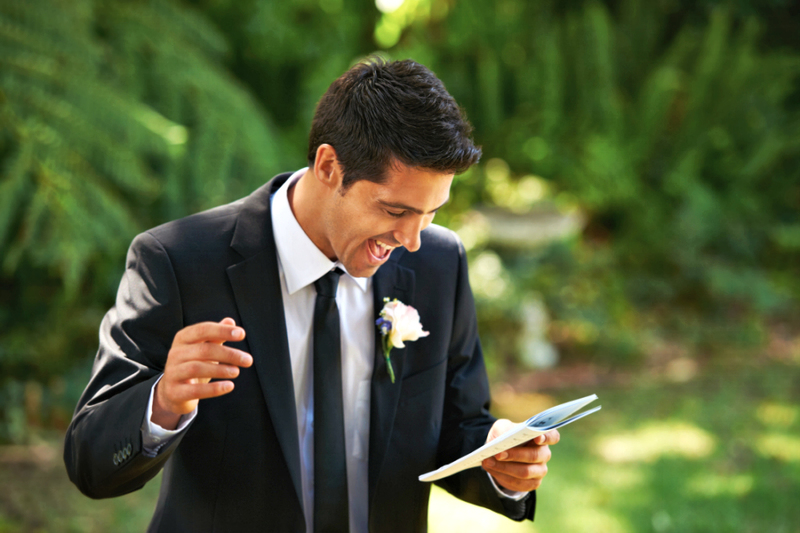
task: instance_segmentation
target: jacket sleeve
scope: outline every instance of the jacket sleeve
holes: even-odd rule
[[[141,431],[151,388],[162,372],[175,334],[183,325],[181,302],[175,275],[166,250],[151,234],[145,233],[134,239],[127,256],[125,273],[120,284],[115,304],[104,317],[99,331],[99,345],[90,380],[79,401],[65,437],[64,459],[70,479],[85,494],[93,498],[113,497],[137,490],[157,474],[183,436],[178,436],[154,458],[143,455]]]
[[[489,413],[490,397],[489,385],[479,338],[475,306],[469,282],[466,252],[459,239],[459,267],[457,271],[457,287],[452,340],[449,347],[447,377],[442,428],[437,460],[439,466],[449,463],[485,444],[489,430],[496,419]],[[535,507],[535,492],[518,501],[500,496],[492,485],[487,472],[479,468],[472,468],[441,480],[436,483],[455,496],[471,503],[477,504],[516,520],[533,519]]]

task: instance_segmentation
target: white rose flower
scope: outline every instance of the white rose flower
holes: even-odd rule
[[[422,337],[428,336],[429,332],[423,331],[418,311],[411,306],[406,305],[396,299],[390,301],[388,298],[384,298],[385,304],[376,323],[383,336],[383,347],[388,371],[393,384],[395,379],[390,359],[390,352],[392,348],[401,348],[405,346],[404,341],[415,341]]]

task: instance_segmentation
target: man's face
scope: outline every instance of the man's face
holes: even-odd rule
[[[327,254],[340,260],[351,275],[358,277],[371,277],[382,264],[386,262],[395,247],[404,246],[409,252],[414,252],[420,248],[420,232],[431,223],[437,210],[448,201],[453,175],[396,164],[388,169],[386,182],[379,184],[364,180],[355,182],[342,194],[341,186],[335,191],[332,206],[324,220]]]

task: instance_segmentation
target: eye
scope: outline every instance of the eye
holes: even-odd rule
[[[396,212],[386,210],[386,213],[390,216],[396,218],[400,218],[404,216],[405,212],[406,211]]]

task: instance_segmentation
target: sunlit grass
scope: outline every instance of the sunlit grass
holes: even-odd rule
[[[653,422],[635,430],[616,434],[604,435],[595,440],[594,451],[607,462],[611,463],[632,462],[646,462],[651,463],[663,457],[681,457],[687,459],[698,459],[706,457],[712,452],[715,446],[715,439],[706,431],[700,428],[684,422]]]
[[[528,532],[532,531],[529,524],[514,522],[486,509],[465,503],[457,499],[438,487],[434,486],[431,494],[429,519],[428,524],[430,533],[447,533],[457,531],[478,531],[486,533],[501,533]]]
[[[722,496],[728,496],[741,497],[747,495],[753,488],[755,481],[754,476],[749,474],[729,475],[729,476],[714,474],[703,472],[689,479],[687,483],[688,494],[692,496],[712,498]]]
[[[497,390],[496,415],[519,420],[550,405],[597,392],[604,410],[561,430],[562,441],[554,447],[548,475],[538,494],[536,520],[526,531],[567,533],[600,532],[606,533],[671,532],[800,532],[800,406],[800,370],[797,366],[776,364],[757,367],[730,364],[704,368],[688,381],[645,381],[622,388],[604,388],[560,392],[553,397],[525,391],[515,395],[506,385]],[[459,516],[466,505],[440,496],[431,501],[433,531],[482,531],[481,527],[445,528],[446,517]],[[520,525],[497,517],[509,530],[491,522],[485,529],[491,531],[516,531]]]
[[[765,425],[775,427],[788,427],[795,423],[800,417],[800,407],[796,406],[792,406],[771,402],[764,402],[757,408],[757,418]]]
[[[800,462],[800,437],[796,436],[779,433],[769,433],[757,439],[755,449],[758,454],[770,458],[774,458],[784,462]]]

